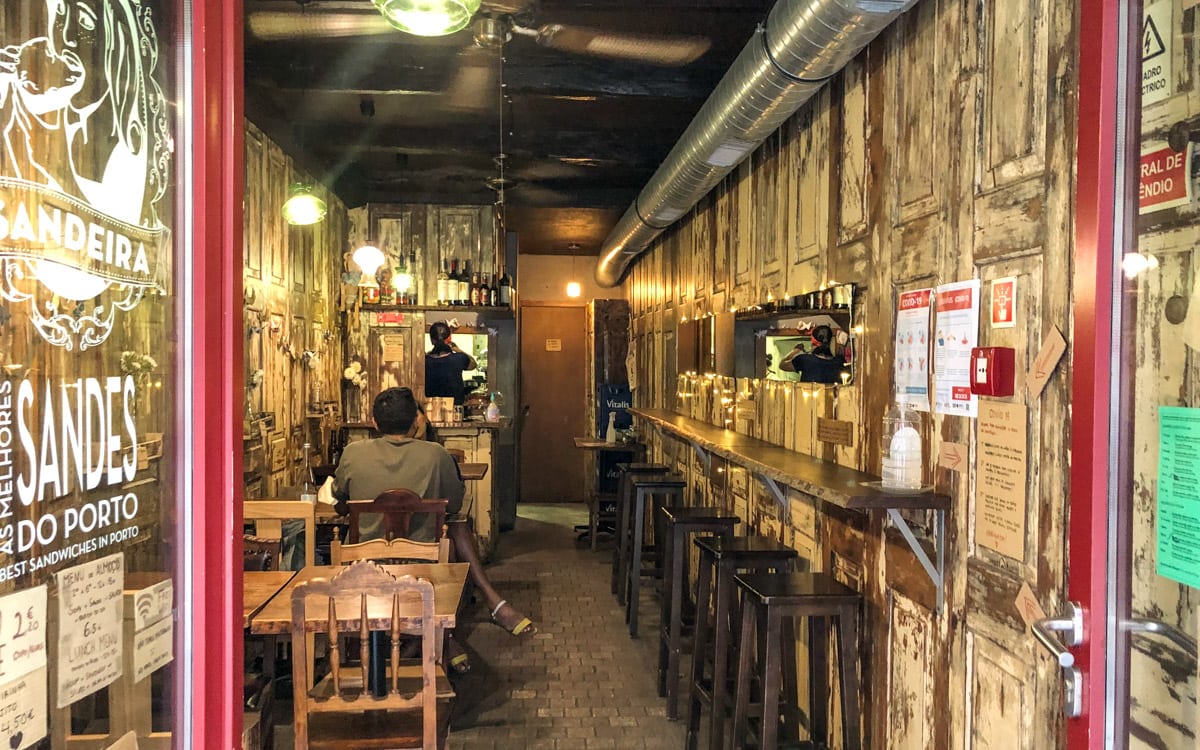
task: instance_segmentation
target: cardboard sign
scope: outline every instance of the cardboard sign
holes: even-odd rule
[[[1017,611],[1027,628],[1027,632],[1031,629],[1034,622],[1047,618],[1045,613],[1028,583],[1024,582],[1014,602]]]
[[[978,418],[975,535],[977,543],[1019,561],[1024,560],[1028,485],[1027,438],[1027,408],[1022,404],[987,400],[980,405]]]
[[[1189,145],[1184,152],[1177,152],[1166,146],[1159,148],[1143,151],[1141,155],[1139,186],[1139,215],[1175,207],[1189,205],[1192,200],[1191,161],[1192,149]]]
[[[938,458],[938,466],[959,473],[967,473],[968,469],[969,453],[966,445],[955,443],[944,442],[940,444]]]
[[[1066,342],[1062,335],[1056,327],[1052,327],[1046,336],[1041,348],[1035,357],[1026,377],[1026,388],[1031,398],[1037,398],[1043,391],[1057,364],[1066,350]]]
[[[817,418],[817,437],[819,441],[848,446],[853,446],[853,423],[848,421],[842,421],[823,418]]]
[[[545,339],[545,351],[555,351],[553,352],[562,351],[562,343],[561,339]]]

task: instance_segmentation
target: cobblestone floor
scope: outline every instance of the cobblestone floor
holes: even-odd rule
[[[539,632],[531,637],[514,637],[492,624],[482,603],[469,606],[459,632],[471,655],[472,672],[455,680],[457,696],[449,744],[450,750],[640,750],[676,749],[684,747],[684,723],[666,720],[664,702],[656,693],[658,602],[643,588],[638,640],[630,639],[621,609],[610,592],[611,547],[604,537],[597,552],[575,539],[574,525],[586,522],[586,510],[580,505],[520,505],[516,529],[500,535],[499,548],[487,571],[499,593],[537,622]],[[276,735],[276,750],[292,748],[291,726],[279,726]],[[290,705],[278,707],[281,721],[290,721]]]

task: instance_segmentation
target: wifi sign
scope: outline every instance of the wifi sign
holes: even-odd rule
[[[170,615],[173,601],[173,585],[171,579],[166,579],[146,588],[139,590],[134,596],[134,610],[135,630],[140,631],[152,624]]]

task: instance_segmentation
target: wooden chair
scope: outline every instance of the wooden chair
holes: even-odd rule
[[[372,501],[352,501],[348,503],[349,511],[348,543],[353,544],[359,543],[359,516],[364,513],[374,513],[383,515],[384,538],[390,540],[408,537],[410,521],[413,513],[431,513],[435,519],[435,541],[443,538],[443,530],[446,514],[447,499],[423,499],[412,490],[404,489],[394,489],[382,493]]]
[[[465,462],[466,456],[465,450],[454,448],[445,448],[446,452],[453,458],[457,464],[461,464]]]
[[[421,542],[402,538],[389,540],[378,539],[352,544],[343,544],[335,538],[331,545],[331,563],[336,566],[363,560],[377,561],[386,560],[417,560],[442,563],[449,562],[449,539],[444,536],[435,542]]]
[[[455,696],[443,670],[435,661],[437,632],[434,619],[434,587],[429,581],[406,576],[396,579],[374,563],[357,561],[330,579],[313,579],[297,585],[292,594],[292,624],[295,746],[296,750],[347,748],[407,748],[433,750],[444,747],[449,721],[449,701]],[[316,631],[329,633],[329,674],[313,685],[305,634]],[[373,658],[368,645],[371,632],[388,633],[392,644],[385,664],[375,664],[385,683],[380,695],[373,694],[368,684]],[[343,670],[342,645],[347,635],[359,637],[361,666]],[[402,634],[419,635],[422,641],[421,658],[401,660],[399,647]]]
[[[243,544],[243,571],[267,571],[280,569],[280,564],[282,549],[282,538],[268,538],[245,534]]]

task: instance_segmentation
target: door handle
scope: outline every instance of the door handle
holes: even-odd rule
[[[1131,635],[1151,635],[1161,637],[1169,641],[1190,656],[1193,660],[1197,660],[1197,641],[1175,627],[1159,620],[1148,618],[1131,618],[1122,622],[1122,628]]]
[[[1067,718],[1074,718],[1082,715],[1082,686],[1080,670],[1075,666],[1075,659],[1068,647],[1080,645],[1083,641],[1083,609],[1077,602],[1068,602],[1066,614],[1062,617],[1041,619],[1034,622],[1032,628],[1034,635],[1038,642],[1054,655],[1063,671],[1063,675],[1066,682],[1064,697],[1064,712]]]

